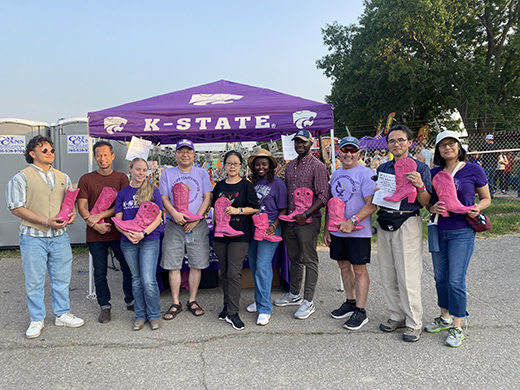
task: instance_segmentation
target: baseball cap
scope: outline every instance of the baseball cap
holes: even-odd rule
[[[459,137],[459,133],[455,132],[456,131],[445,130],[437,135],[436,140],[436,145],[441,141],[446,138],[452,138],[456,139],[459,143],[461,142]]]
[[[359,149],[360,147],[360,143],[358,139],[354,137],[350,136],[349,136],[342,138],[339,145],[340,149],[344,147],[345,146],[350,145],[354,146]]]
[[[311,134],[308,130],[302,129],[297,132],[293,138],[293,140],[294,142],[294,139],[299,138],[305,141],[313,141],[313,138]]]
[[[486,135],[485,139],[488,140],[493,140],[494,138],[492,134],[487,134],[489,135]]]
[[[188,147],[194,150],[194,146],[192,141],[187,139],[182,139],[178,141],[176,145],[176,150],[178,150],[182,147]]]

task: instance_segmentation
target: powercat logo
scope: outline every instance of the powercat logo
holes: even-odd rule
[[[242,95],[222,94],[193,94],[189,103],[198,106],[202,105],[215,104],[227,104],[232,103],[236,100],[242,99],[243,97]]]
[[[298,129],[302,129],[305,127],[312,126],[314,122],[312,121],[316,118],[317,114],[317,113],[311,111],[305,110],[301,111],[298,111],[293,113],[293,121],[296,126]]]
[[[128,121],[126,119],[119,117],[106,117],[104,120],[104,127],[105,131],[109,134],[113,134],[116,132],[121,132],[123,129],[124,125],[126,125]]]

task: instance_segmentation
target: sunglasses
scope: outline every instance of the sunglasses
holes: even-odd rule
[[[345,146],[340,149],[344,154],[351,152],[349,153],[354,154],[360,151],[360,150],[361,149],[353,147],[355,148]]]
[[[53,154],[55,153],[55,149],[54,148],[50,149],[46,148],[42,148],[41,151],[43,154],[47,154],[49,151],[52,155]]]

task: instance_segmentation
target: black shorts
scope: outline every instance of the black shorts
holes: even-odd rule
[[[360,238],[338,237],[331,234],[330,255],[331,259],[339,261],[348,261],[352,264],[359,265],[370,263],[371,251],[371,238]]]

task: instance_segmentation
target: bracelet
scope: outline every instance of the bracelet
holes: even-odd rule
[[[423,186],[419,188],[417,188],[417,191],[422,192],[426,190],[426,187],[423,183]]]
[[[48,227],[49,226],[48,223],[48,218],[45,222],[45,226]]]
[[[360,222],[359,218],[355,215],[351,218],[353,218],[357,221],[358,225]]]

